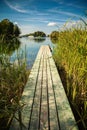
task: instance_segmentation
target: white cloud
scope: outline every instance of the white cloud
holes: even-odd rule
[[[33,17],[35,18],[29,18],[21,19],[22,21],[27,22],[37,22],[44,23],[48,23],[49,21],[47,19],[38,17]]]
[[[57,23],[55,22],[50,22],[46,25],[49,26],[57,26]]]
[[[15,21],[14,24],[17,25],[18,25],[18,22]]]
[[[66,23],[65,22],[65,27],[68,28],[70,28],[76,26],[77,22],[75,21],[70,21]]]
[[[79,3],[80,2],[76,1],[74,3],[69,1],[69,3],[64,1],[65,0],[52,0],[54,1],[61,5],[63,5],[76,8],[82,9],[80,8],[85,8],[85,6],[79,5]]]
[[[34,9],[30,10],[29,9],[27,10],[22,8],[24,7],[19,4],[14,2],[15,1],[11,2],[7,1],[9,0],[4,0],[7,6],[12,9],[16,11],[22,13],[26,13],[34,15],[32,14],[34,14],[38,16],[48,16],[50,14],[46,13],[44,13],[37,11],[39,10]],[[28,2],[33,2],[33,0],[32,0]]]
[[[55,30],[55,27],[51,28],[48,27],[44,25],[45,26],[36,25],[38,26],[34,25],[30,24],[32,25],[22,25],[18,26],[21,28],[21,35],[26,34],[32,33],[36,31],[42,31],[46,33],[46,34],[50,34],[51,32]],[[56,30],[57,30],[57,29],[56,28]]]
[[[77,17],[81,17],[81,16],[75,13],[70,12],[66,11],[58,10],[58,8],[54,8],[54,9],[47,10],[50,12],[60,14],[70,16]]]
[[[10,7],[12,9],[17,11],[18,12],[23,13],[27,13],[27,11],[21,8],[21,6],[16,3],[15,4],[15,5],[12,4],[6,0],[5,1],[6,5]]]
[[[20,25],[21,31],[21,35],[31,33],[33,32],[33,27],[32,26],[24,25]]]
[[[63,30],[73,28],[77,28],[84,29],[85,27],[85,25],[83,21],[79,20],[75,21],[70,21],[64,24],[63,29],[62,27]],[[86,21],[85,20],[85,22],[86,22]]]
[[[40,31],[45,29],[42,29],[43,27],[38,26],[30,24],[31,25],[20,25],[21,31],[21,35],[26,34],[32,33],[36,31]]]

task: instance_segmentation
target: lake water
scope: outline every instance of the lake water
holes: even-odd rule
[[[53,45],[50,39],[51,38],[47,38],[44,40],[45,39],[39,40],[34,40],[27,37],[25,38],[20,38],[20,42],[21,42],[19,49],[14,52],[11,57],[11,61],[15,61],[18,53],[19,57],[20,55],[20,59],[22,57],[23,59],[23,55],[27,54],[26,55],[26,56],[28,68],[31,68],[34,62],[37,55],[38,51],[42,44],[43,45],[49,45],[53,50],[54,44]]]

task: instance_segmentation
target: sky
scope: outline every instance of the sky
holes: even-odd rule
[[[8,19],[15,24],[16,24],[20,27],[21,33],[22,34],[26,34],[31,33],[37,31],[42,31],[46,33],[47,34],[51,33],[53,31],[62,30],[65,26],[69,27],[74,25],[80,22],[81,17],[82,18],[86,20],[87,20],[86,16],[85,18],[85,13],[87,10],[87,0],[71,0],[73,1],[67,0],[0,0],[0,21],[4,19]]]

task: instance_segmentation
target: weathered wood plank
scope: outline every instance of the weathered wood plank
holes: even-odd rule
[[[53,59],[51,54],[50,53],[50,57],[49,61],[51,70],[53,83],[53,87],[55,92],[55,96],[57,105],[58,116],[59,118],[59,122],[61,130],[72,130],[70,129],[74,130],[78,130],[78,127],[76,126],[76,122],[70,106],[69,103],[69,102],[65,93],[61,80],[58,73]]]
[[[22,130],[20,129],[24,130],[28,130],[30,117],[32,107],[34,96],[35,89],[38,76],[39,67],[42,53],[43,51],[43,45],[38,53],[37,57],[31,71],[28,82],[27,83],[24,90],[20,103],[23,104],[24,104],[24,106],[21,111],[21,115],[22,121],[21,119],[23,126],[22,124],[22,128],[20,127],[20,123],[14,118],[10,127],[10,130]],[[18,115],[19,110],[18,110],[15,115],[15,116],[19,121],[19,115],[18,117],[19,113]]]
[[[46,69],[46,54],[45,56],[46,52],[46,48],[44,48],[45,50],[44,49],[43,63],[43,73],[42,86],[42,96],[41,107],[40,120],[40,130],[46,130],[44,129],[48,130],[48,110],[47,97],[47,82],[46,84],[47,80]]]
[[[49,108],[50,112],[49,116],[50,120],[50,130],[59,130],[59,123],[58,122],[56,109],[55,102],[54,94],[52,86],[52,80],[50,67],[49,62],[49,56],[50,58],[49,53],[47,55],[47,68],[48,82],[48,87],[49,101]],[[48,50],[50,48],[46,49]],[[46,51],[48,52],[49,52],[49,51]]]
[[[42,76],[43,62],[43,55],[42,53],[41,59],[40,68],[39,69],[37,83],[35,97],[32,111],[31,120],[29,123],[29,130],[35,130],[33,129],[38,130],[39,124],[39,120],[40,116],[39,118],[40,104],[41,93],[42,81]]]

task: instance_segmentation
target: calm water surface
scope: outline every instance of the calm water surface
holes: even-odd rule
[[[19,57],[20,55],[20,59],[22,57],[23,59],[23,55],[26,55],[28,68],[31,68],[34,62],[37,55],[38,51],[42,44],[43,45],[50,45],[51,49],[52,48],[54,47],[54,43],[53,45],[50,39],[51,38],[46,38],[46,39],[41,41],[30,39],[27,37],[25,38],[20,38],[21,44],[18,50],[17,50],[13,53],[11,57],[11,61],[15,61],[18,53]]]

